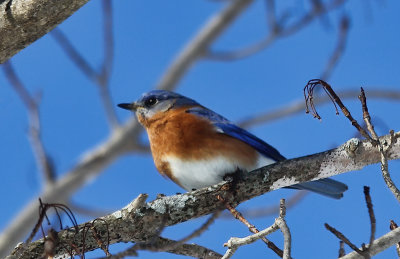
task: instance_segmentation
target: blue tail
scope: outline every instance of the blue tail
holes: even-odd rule
[[[326,179],[322,179],[314,181],[302,183],[290,186],[289,188],[308,190],[309,191],[315,192],[322,195],[336,199],[340,199],[343,195],[343,193],[349,188],[343,183],[327,178]]]

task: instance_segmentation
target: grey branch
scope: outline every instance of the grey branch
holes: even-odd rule
[[[297,21],[292,24],[285,26],[280,20],[275,20],[275,24],[270,31],[270,32],[263,40],[252,45],[239,50],[229,51],[213,51],[209,50],[206,54],[206,58],[213,60],[220,61],[231,61],[239,59],[242,59],[255,54],[263,50],[268,47],[272,44],[279,39],[290,36],[300,31],[308,25],[319,17],[343,5],[347,0],[332,0],[332,1],[323,6],[313,6],[310,11],[301,16]],[[314,3],[317,1],[312,1],[310,2]]]
[[[367,246],[368,248],[368,255],[371,257],[385,250],[394,245],[400,241],[400,228],[396,228],[396,229],[375,240],[371,246]],[[361,255],[354,251],[342,257],[339,258],[341,259],[364,259],[365,257]]]
[[[363,141],[353,138],[337,148],[309,156],[287,160],[255,170],[238,181],[235,197],[229,201],[233,206],[257,196],[287,186],[303,182],[329,177],[343,173],[361,169],[368,165],[380,163],[380,153],[368,140]],[[209,214],[219,209],[221,205],[218,201],[217,195],[223,196],[225,192],[221,186],[223,182],[218,185],[183,194],[164,197],[159,198],[146,204],[139,209],[129,211],[129,207],[113,213],[104,217],[100,220],[96,220],[94,224],[99,233],[110,233],[110,243],[125,242],[142,242],[149,238],[156,233],[159,220],[167,215],[164,226],[170,226]],[[12,253],[20,258],[30,258],[40,255],[43,250],[43,239],[28,245],[27,250],[21,245]],[[381,144],[389,143],[391,138],[395,138],[390,150],[387,151],[387,158],[391,160],[400,158],[400,131],[392,135],[387,135],[380,138]],[[96,239],[87,234],[85,241],[85,248],[90,251],[99,248]],[[60,241],[67,245],[71,237],[71,231],[65,230],[59,233]],[[74,240],[82,240],[82,230],[75,236]],[[65,253],[59,247],[56,253]],[[104,221],[108,226],[108,232],[105,226]],[[43,201],[48,202],[49,196]],[[394,243],[400,241],[396,239]]]
[[[178,82],[197,59],[203,56],[209,47],[217,38],[253,0],[231,0],[226,8],[210,19],[196,35],[186,46],[176,58],[166,71],[157,86],[157,88],[164,89],[170,89],[178,83]]]
[[[97,175],[108,165],[118,157],[129,150],[133,149],[138,145],[135,141],[136,137],[141,129],[136,120],[131,120],[126,127],[115,129],[109,139],[101,145],[82,157],[80,162],[55,183],[38,195],[46,202],[68,203],[70,197],[89,180]],[[34,198],[4,231],[0,234],[0,259],[6,255],[7,251],[11,249],[10,245],[15,244],[21,240],[30,230],[35,223],[38,210],[37,198]]]
[[[221,259],[226,259],[231,258],[236,250],[241,246],[249,244],[254,242],[274,232],[279,229],[282,231],[284,238],[284,248],[282,258],[285,259],[291,259],[290,253],[291,247],[291,236],[290,231],[288,227],[284,218],[286,214],[285,200],[281,198],[280,205],[280,210],[279,217],[275,219],[275,222],[269,227],[255,234],[242,238],[238,238],[234,237],[229,239],[227,243],[223,245],[229,248]]]
[[[47,33],[70,16],[81,7],[89,1],[87,0],[33,0],[29,1],[23,0],[6,0],[0,2],[0,64],[6,61],[14,55]]]
[[[257,125],[286,117],[297,114],[301,112],[304,113],[305,108],[304,99],[305,98],[301,98],[283,106],[280,108],[256,115],[247,119],[243,120],[237,124],[240,126],[246,128],[248,127]],[[386,89],[382,89],[377,87],[375,89],[368,87],[368,99],[383,99],[387,100],[400,101],[400,91]],[[360,92],[358,88],[355,90],[349,90],[337,91],[337,94],[342,100],[347,99],[353,99],[357,98]],[[319,95],[314,97],[314,103],[316,106],[322,104],[331,102],[331,100],[328,96],[324,95]]]

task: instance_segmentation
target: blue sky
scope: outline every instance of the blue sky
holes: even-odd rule
[[[233,121],[239,121],[253,115],[282,107],[303,98],[302,90],[308,80],[319,77],[336,44],[340,17],[345,13],[350,17],[351,26],[345,51],[329,81],[336,90],[357,89],[362,85],[368,97],[368,89],[399,90],[400,38],[398,32],[400,3],[393,1],[351,1],[341,8],[317,20],[295,35],[277,41],[270,47],[250,57],[232,62],[217,62],[204,59],[196,63],[179,83],[177,91],[196,100]],[[96,86],[83,75],[66,56],[54,40],[46,35],[16,55],[12,60],[17,72],[31,93],[41,95],[40,109],[44,144],[54,161],[57,173],[61,175],[74,166],[84,152],[103,142],[110,134]],[[115,37],[115,59],[110,90],[114,104],[135,100],[144,92],[153,88],[171,61],[205,22],[226,4],[222,1],[136,1],[121,0],[113,2]],[[350,186],[344,198],[336,201],[312,193],[286,214],[293,238],[292,255],[296,258],[334,258],[338,252],[338,240],[323,227],[325,221],[340,230],[358,245],[369,240],[369,220],[362,191],[364,185],[370,186],[377,222],[377,238],[388,231],[390,219],[398,220],[400,209],[397,202],[385,186],[377,164],[358,172],[352,172],[334,177]],[[1,73],[0,82],[0,117],[3,122],[0,132],[0,166],[4,180],[0,182],[0,194],[4,197],[0,202],[0,230],[4,228],[30,200],[36,199],[41,189],[41,176],[37,169],[27,136],[28,128],[27,115],[23,105]],[[180,187],[160,176],[155,169],[150,155],[129,154],[118,159],[101,174],[74,195],[73,201],[81,206],[112,211],[124,206],[140,193],[148,193],[150,201],[159,193],[170,195],[182,191]],[[339,145],[355,135],[355,130],[342,115],[336,116],[332,105],[318,106],[322,118],[322,123],[303,113],[248,129],[275,147],[289,159],[326,150]],[[97,69],[102,60],[101,1],[91,1],[60,26],[84,57]],[[212,50],[230,50],[240,48],[263,39],[267,31],[264,2],[256,0],[213,45]],[[222,245],[232,236],[246,236],[248,232],[245,226],[234,220],[219,219],[206,233],[192,241],[224,253]],[[368,102],[373,119],[383,121],[376,126],[379,134],[387,134],[388,129],[400,130],[399,102],[371,98]],[[280,198],[293,196],[293,190],[279,190],[242,204],[240,210],[276,205]],[[233,258],[269,256],[275,258],[261,241],[240,249]],[[162,236],[180,239],[206,219],[199,219],[166,229]],[[361,120],[361,108],[357,99],[345,101],[354,116]],[[292,12],[307,10],[307,1],[286,1]],[[272,224],[275,216],[249,220],[261,229]],[[390,162],[390,168],[395,182],[400,182],[399,172],[400,162]],[[132,114],[116,108],[119,119],[123,124]],[[396,249],[392,248],[375,258],[394,258]],[[162,255],[140,251],[140,258],[157,258]],[[275,233],[270,238],[280,245],[282,238],[280,233]],[[84,222],[92,218],[79,215],[78,222]],[[175,255],[163,254],[163,258],[180,258]]]

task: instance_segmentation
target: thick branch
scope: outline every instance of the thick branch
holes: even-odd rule
[[[8,0],[0,1],[0,64],[6,61],[21,50],[47,33],[70,16],[81,7],[89,1],[87,0]]]
[[[136,137],[140,131],[141,127],[136,120],[131,120],[125,127],[115,129],[109,139],[99,146],[90,151],[83,157],[79,163],[55,183],[38,195],[46,202],[68,203],[70,197],[90,179],[97,175],[108,165],[118,157],[138,145],[135,141]],[[18,215],[13,221],[0,235],[0,258],[4,258],[11,248],[10,245],[15,244],[21,240],[30,230],[35,225],[38,208],[37,198],[34,198]]]
[[[368,165],[380,162],[380,153],[369,141],[361,141],[357,139],[352,139],[337,148],[313,155],[284,161],[255,170],[250,174],[246,174],[243,179],[238,181],[236,194],[230,203],[235,205],[270,191],[301,182],[319,179],[355,170],[359,170]],[[99,233],[110,233],[110,243],[125,242],[142,242],[150,238],[157,230],[159,220],[166,217],[165,226],[173,225],[211,213],[221,207],[216,195],[224,196],[225,192],[220,185],[214,186],[183,194],[159,198],[146,204],[140,209],[132,210],[128,207],[97,220],[94,224]],[[14,253],[21,259],[39,255],[43,250],[43,241],[39,240],[28,245],[29,255],[20,253],[22,249],[17,249]],[[394,135],[397,139],[388,153],[388,159],[400,159],[400,131]],[[95,238],[88,235],[85,240],[85,249],[90,250],[98,249],[98,245]],[[71,240],[71,231],[66,230],[59,233],[60,241],[68,244],[67,240]],[[390,135],[380,137],[381,143],[389,143]],[[81,232],[74,237],[79,246],[82,239]],[[65,253],[58,248],[57,253]],[[107,222],[108,230],[106,228],[104,222]]]

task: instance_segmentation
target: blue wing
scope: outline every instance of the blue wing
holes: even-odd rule
[[[286,159],[277,150],[270,145],[265,142],[247,131],[235,125],[228,120],[222,116],[214,112],[203,107],[198,106],[198,107],[189,108],[186,112],[202,117],[210,121],[216,128],[220,132],[240,140],[248,144],[265,156],[270,158],[276,161],[281,161]]]
[[[202,106],[197,106],[187,110],[186,112],[193,114],[208,120],[215,126],[217,131],[223,133],[240,140],[248,144],[265,156],[277,161],[286,160],[276,149],[247,131],[235,125],[222,116]],[[343,192],[347,190],[347,185],[331,179],[320,179],[320,180],[296,184],[288,187],[288,188],[309,190],[332,198],[338,199],[343,196]]]

